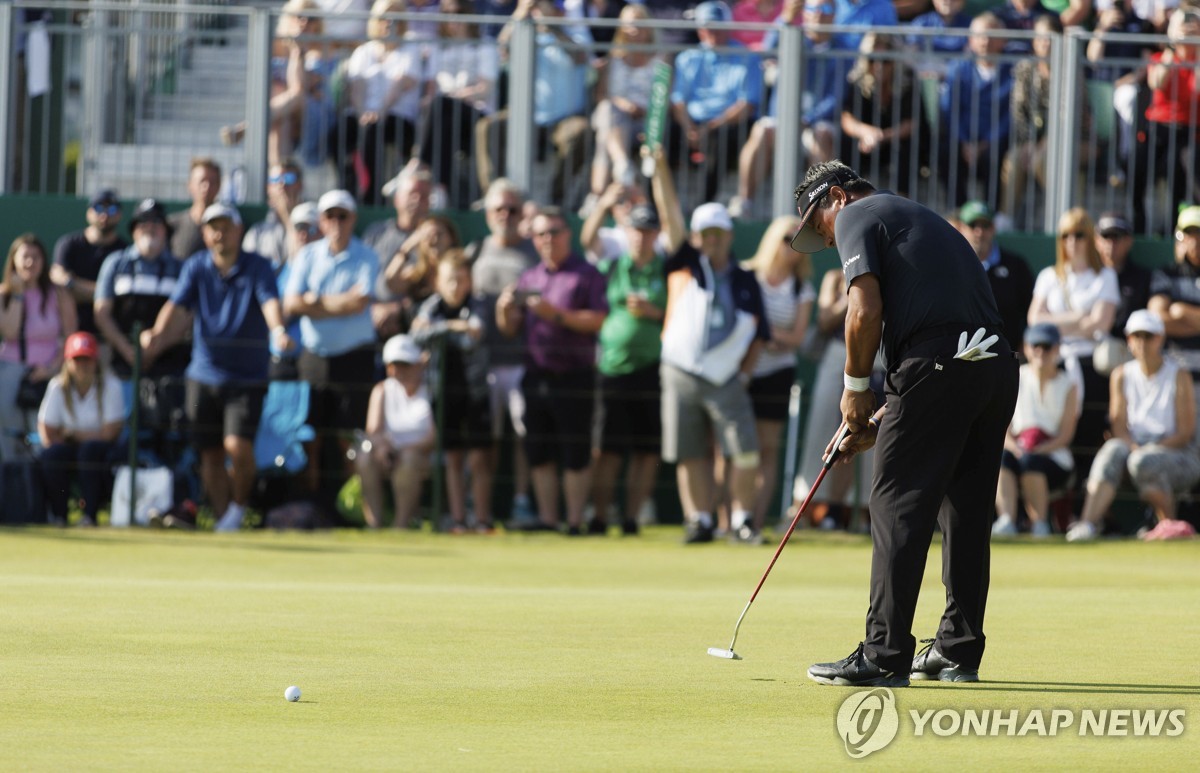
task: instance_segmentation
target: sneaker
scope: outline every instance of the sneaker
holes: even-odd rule
[[[994,523],[991,532],[993,537],[1012,537],[1018,534],[1017,526],[1011,517],[1007,515],[1000,515]]]
[[[1032,523],[1031,527],[1031,535],[1035,538],[1046,538],[1052,535],[1051,527],[1048,521],[1040,521]]]
[[[732,539],[735,543],[754,546],[763,544],[763,538],[762,534],[751,526],[747,524],[733,531],[731,535]]]
[[[1082,521],[1076,523],[1067,531],[1066,538],[1067,542],[1083,542],[1096,540],[1099,535],[1095,526],[1089,522]]]
[[[571,537],[578,537],[583,536],[584,532],[579,526],[569,526],[565,532],[566,536]]]
[[[885,670],[871,662],[864,654],[864,644],[860,643],[854,652],[845,658],[836,662],[815,664],[809,668],[807,673],[810,679],[819,683],[839,686],[862,687],[874,686],[889,687],[909,687],[909,676]]]
[[[935,639],[927,639],[920,642],[926,645],[913,660],[910,675],[911,680],[932,680],[948,682],[979,682],[978,670],[965,668],[950,660],[940,653],[935,644]]]
[[[534,510],[528,496],[519,496],[514,498],[511,513],[510,528],[519,530],[533,528],[539,521],[537,514]]]
[[[173,514],[169,513],[162,518],[162,526],[167,529],[190,530],[195,530],[195,524]]]
[[[688,525],[685,531],[684,544],[695,544],[710,543],[714,541],[714,530],[712,526],[705,526],[698,523],[693,523]]]
[[[588,535],[597,536],[607,536],[607,521],[596,518],[594,518],[587,523],[586,531]]]
[[[148,518],[148,526],[151,528],[158,529],[165,528],[164,523],[164,514],[159,509],[155,508],[149,511]]]
[[[639,524],[637,520],[627,519],[622,521],[621,526],[622,535],[627,536],[638,536],[640,532]]]
[[[219,520],[214,528],[214,532],[235,532],[240,531],[244,517],[244,510],[241,508],[230,507]]]

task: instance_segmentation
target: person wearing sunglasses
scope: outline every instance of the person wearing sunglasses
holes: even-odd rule
[[[293,237],[293,229],[290,219],[292,210],[302,201],[304,184],[303,172],[300,164],[290,159],[271,166],[268,171],[267,188],[267,202],[269,208],[263,220],[250,227],[243,239],[243,248],[249,252],[254,252],[268,259],[277,274],[281,271],[289,259],[294,256],[301,246]]]
[[[1095,244],[1103,265],[1113,269],[1117,276],[1121,299],[1117,307],[1110,335],[1117,338],[1124,338],[1124,326],[1133,312],[1147,307],[1150,295],[1152,272],[1134,262],[1131,257],[1134,241],[1131,223],[1125,216],[1115,212],[1106,212],[1097,219]]]
[[[54,247],[50,276],[54,284],[67,289],[76,304],[78,325],[80,330],[97,334],[92,307],[96,282],[105,259],[110,254],[124,249],[129,245],[119,231],[122,215],[122,206],[117,192],[111,189],[103,189],[96,192],[89,200],[86,212],[87,226],[82,230],[68,233],[59,238]]]

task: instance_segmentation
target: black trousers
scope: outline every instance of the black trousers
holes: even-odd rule
[[[984,650],[983,622],[990,575],[990,533],[1004,437],[1014,411],[1018,386],[1018,364],[1002,340],[993,348],[998,357],[974,362],[952,359],[958,336],[954,334],[916,346],[888,371],[885,387],[888,408],[876,443],[874,480],[870,505],[873,546],[870,607],[866,624],[865,653],[870,660],[883,668],[908,673],[914,653],[913,619],[935,523],[941,524],[943,579],[946,590],[946,607],[937,636],[938,650],[964,667],[977,668]]]

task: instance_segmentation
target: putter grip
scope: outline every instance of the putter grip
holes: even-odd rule
[[[841,454],[840,446],[844,440],[850,433],[848,424],[842,424],[833,444],[833,449],[824,465],[828,469],[833,465]]]

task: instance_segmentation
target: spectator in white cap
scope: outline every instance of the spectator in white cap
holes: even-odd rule
[[[379,528],[384,522],[383,480],[391,481],[395,510],[392,525],[396,528],[408,528],[417,510],[422,484],[429,471],[430,455],[435,443],[435,430],[430,400],[423,382],[425,358],[419,346],[408,335],[396,335],[386,342],[382,353],[387,377],[371,389],[365,426],[366,437],[355,461],[362,483],[364,503],[364,518],[368,527]]]
[[[1177,528],[1177,498],[1200,482],[1200,458],[1194,445],[1196,416],[1193,381],[1189,373],[1176,362],[1163,356],[1165,329],[1162,319],[1147,309],[1131,313],[1125,329],[1133,360],[1115,369],[1111,377],[1110,418],[1112,437],[1102,446],[1091,467],[1081,521],[1068,530],[1067,541],[1088,541],[1097,537],[1126,470],[1142,500],[1152,508],[1158,524],[1144,537],[1157,538],[1157,532],[1170,532]]]
[[[760,350],[771,336],[756,275],[740,267],[732,255],[733,227],[729,212],[720,203],[707,203],[695,209],[691,221],[691,238],[666,263],[668,295],[662,343],[662,456],[665,461],[677,464],[677,479],[690,543],[711,542],[716,534],[712,510],[715,497],[715,480],[708,459],[709,430],[719,442],[723,456],[730,458],[729,486],[732,497],[732,529],[736,531],[749,524],[755,499],[759,451],[752,405],[747,390]]]
[[[379,259],[373,251],[355,236],[356,202],[347,190],[333,190],[322,195],[318,201],[319,223],[324,239],[306,245],[297,255],[283,292],[283,309],[288,316],[299,317],[302,349],[297,366],[300,378],[312,386],[308,424],[318,433],[309,453],[309,485],[327,496],[324,504],[330,505],[349,474],[346,469],[330,469],[321,474],[320,451],[325,443],[339,443],[345,451],[349,446],[352,428],[361,426],[366,413],[369,387],[375,381],[375,335],[370,312],[379,271]]]

